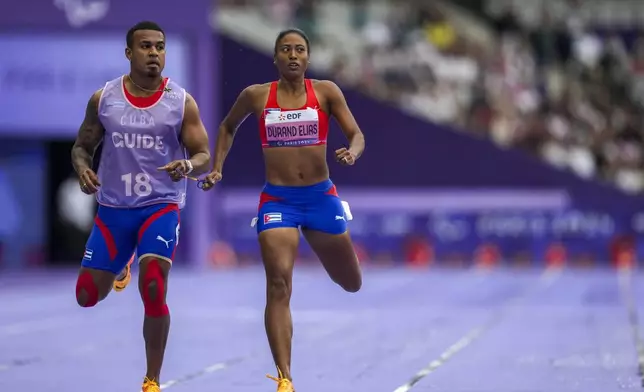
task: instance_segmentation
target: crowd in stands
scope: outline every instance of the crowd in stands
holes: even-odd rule
[[[644,192],[644,118],[642,108],[644,101],[644,33],[641,38],[634,30],[625,32],[617,26],[599,31],[576,14],[575,9],[580,0],[560,0],[568,3],[566,8],[555,10],[547,6],[542,7],[536,21],[527,24],[511,6],[481,18],[494,30],[495,39],[493,45],[483,45],[464,36],[432,2],[419,0],[407,2],[405,7],[391,6],[391,12],[381,17],[367,17],[366,0],[349,0],[354,12],[353,31],[362,38],[363,46],[359,63],[346,62],[346,54],[329,60],[335,82],[362,90],[383,100],[388,100],[415,115],[489,138],[503,148],[521,148],[541,157],[551,164],[583,177],[609,181],[625,191],[635,193]],[[328,45],[316,32],[316,12],[320,0],[274,0],[263,3],[278,16],[310,33],[315,48]],[[244,0],[233,0],[238,6]]]

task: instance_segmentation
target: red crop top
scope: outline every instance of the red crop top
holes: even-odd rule
[[[321,109],[310,79],[305,79],[305,83],[307,99],[306,103],[303,107],[296,109],[281,109],[277,101],[277,82],[271,83],[268,99],[259,122],[260,136],[263,148],[276,147],[293,147],[319,145],[323,145],[327,142],[329,118],[327,114]]]

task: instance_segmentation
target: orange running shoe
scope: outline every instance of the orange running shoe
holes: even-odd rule
[[[142,392],[160,392],[161,390],[159,385],[157,381],[151,380],[147,377],[145,377],[142,387]]]
[[[277,382],[278,386],[277,387],[277,392],[295,392],[294,386],[290,380],[283,377],[283,375],[280,369],[278,367],[278,377],[274,377],[266,374],[267,378]]]
[[[136,254],[133,254],[131,258],[128,263],[124,269],[116,278],[113,284],[113,289],[117,292],[121,292],[127,287],[131,280],[131,264],[133,263]]]

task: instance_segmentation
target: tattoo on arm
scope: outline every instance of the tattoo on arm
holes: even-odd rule
[[[105,132],[98,116],[98,104],[101,94],[101,89],[93,94],[88,103],[86,109],[85,117],[79,129],[75,143],[72,149],[71,157],[74,168],[79,175],[84,171],[92,167],[92,161],[95,150],[101,142]]]

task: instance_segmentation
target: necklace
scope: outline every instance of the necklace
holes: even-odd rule
[[[129,74],[128,73],[128,78],[131,82],[133,84],[140,89],[147,92],[151,92],[155,93],[160,91],[158,87],[157,89],[147,89],[140,86],[136,83],[133,80]],[[159,87],[162,85],[163,81],[162,78],[159,83]]]

